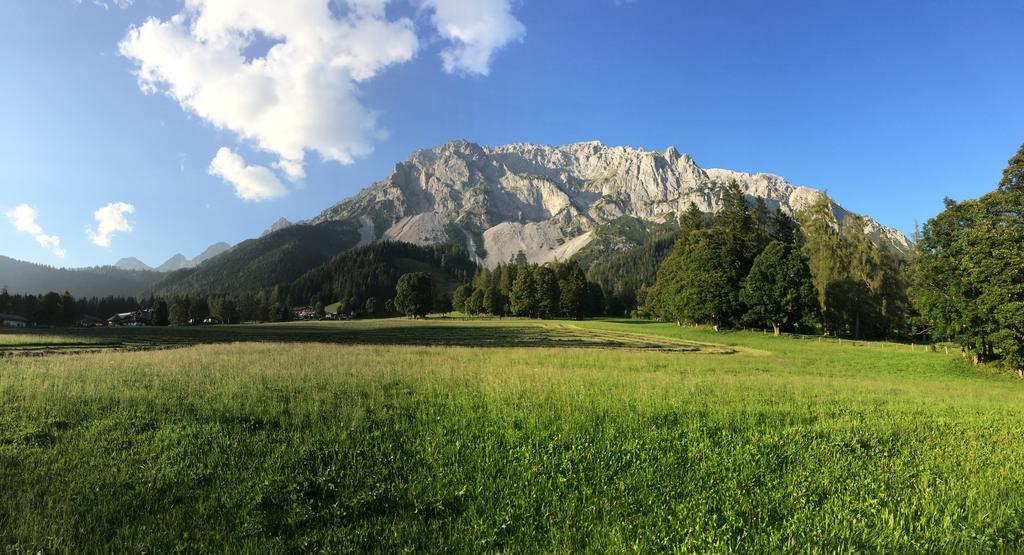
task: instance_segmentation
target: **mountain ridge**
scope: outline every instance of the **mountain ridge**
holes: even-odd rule
[[[206,248],[202,253],[191,259],[180,253],[175,254],[158,266],[154,267],[148,265],[135,257],[128,257],[122,258],[112,265],[113,267],[124,270],[131,270],[152,271],[164,273],[197,266],[207,260],[230,250],[232,246],[225,242],[217,242]]]
[[[312,223],[334,220],[358,221],[362,244],[387,239],[430,245],[449,240],[465,243],[488,267],[507,260],[522,251],[532,263],[568,259],[588,245],[599,227],[625,215],[649,222],[665,222],[681,214],[692,201],[704,212],[719,211],[727,183],[735,179],[749,198],[763,196],[770,209],[778,208],[791,215],[813,202],[822,192],[809,187],[796,186],[778,175],[699,167],[690,156],[670,147],[660,152],[588,141],[554,147],[523,142],[491,147],[461,140],[414,152],[387,176],[312,218]],[[904,254],[910,251],[910,241],[901,233],[865,216],[866,233]],[[833,201],[833,210],[840,221],[852,213]]]

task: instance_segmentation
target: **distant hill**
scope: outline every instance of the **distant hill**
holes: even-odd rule
[[[17,260],[4,256],[0,256],[0,287],[6,287],[10,293],[41,294],[52,291],[61,292],[67,291],[78,297],[139,296],[146,294],[164,276],[156,272],[143,270],[126,270],[108,266],[75,269],[59,268]]]
[[[155,286],[158,295],[192,294],[213,295],[252,292],[291,282],[359,242],[358,226],[350,222],[332,221],[315,225],[295,224],[258,238],[245,241],[196,267],[171,272]]]

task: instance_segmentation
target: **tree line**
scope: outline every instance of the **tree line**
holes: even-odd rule
[[[607,310],[605,294],[600,284],[587,280],[586,275],[578,263],[574,261],[539,264],[528,264],[523,256],[506,263],[501,263],[493,269],[482,267],[478,268],[471,281],[456,288],[452,298],[452,305],[455,310],[471,315],[488,314],[495,316],[521,316],[533,318],[571,318],[575,319],[605,315]]]
[[[87,316],[105,319],[114,314],[132,311],[152,302],[152,299],[140,300],[130,296],[119,296],[76,298],[69,292],[60,293],[50,292],[43,294],[9,294],[6,288],[0,288],[0,313],[19,315],[39,325],[52,326],[73,326]]]
[[[693,203],[680,219],[680,235],[659,269],[654,285],[648,290],[641,289],[638,296],[646,313],[664,320],[710,325],[714,328],[752,326],[772,329],[776,336],[783,331],[810,331],[820,328],[827,335],[876,338],[902,336],[908,333],[907,270],[903,261],[889,246],[873,241],[864,231],[864,219],[850,214],[839,223],[834,215],[830,198],[823,194],[794,220],[780,210],[770,211],[761,197],[749,205],[738,183],[730,182],[724,194],[722,210],[713,215],[702,214]]]

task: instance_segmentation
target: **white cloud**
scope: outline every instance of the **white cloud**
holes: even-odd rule
[[[273,172],[265,166],[253,165],[246,165],[243,158],[226,147],[221,147],[212,161],[209,168],[209,174],[218,176],[234,187],[236,195],[243,200],[252,201],[262,201],[280,197],[286,194],[287,190]]]
[[[306,151],[315,151],[324,158],[346,164],[372,151],[374,142],[384,136],[374,112],[363,105],[358,95],[358,85],[393,64],[411,60],[419,47],[412,21],[406,18],[390,21],[384,18],[383,0],[349,0],[347,13],[340,18],[333,15],[326,0],[187,0],[184,11],[165,21],[152,18],[130,30],[119,46],[120,53],[136,62],[139,85],[146,92],[164,91],[184,108],[219,128],[230,130],[279,157],[279,165],[291,178],[301,178]],[[271,41],[276,42],[258,57],[246,58],[247,50]]]
[[[424,6],[433,10],[431,21],[440,35],[454,44],[441,52],[445,72],[488,75],[493,57],[498,50],[512,42],[522,40],[525,35],[525,26],[511,14],[510,0],[424,0]]]
[[[34,234],[41,234],[43,230],[37,223],[36,220],[38,213],[35,209],[26,204],[22,204],[11,210],[6,212],[6,216],[10,219],[17,230],[23,232]]]
[[[131,28],[119,44],[120,54],[134,61],[139,85],[145,93],[166,93],[186,110],[218,128],[229,130],[279,158],[273,166],[293,181],[303,179],[306,154],[314,151],[324,159],[346,164],[373,151],[374,144],[386,137],[375,112],[362,103],[360,85],[391,66],[412,60],[421,45],[414,23],[410,18],[388,19],[388,0],[185,0],[184,10],[164,21],[155,17]],[[524,26],[511,15],[508,0],[410,0],[432,14],[431,21],[441,36],[452,43],[441,54],[447,72],[486,75],[496,50],[524,36]],[[341,6],[340,15],[331,6]]]
[[[41,234],[35,236],[36,241],[41,246],[46,249],[59,258],[64,258],[67,252],[60,246],[60,237],[55,235],[45,235]]]
[[[92,4],[108,10],[112,7],[116,7],[122,9],[130,8],[134,4],[134,0],[91,0]],[[81,5],[84,0],[75,0],[75,5]]]
[[[115,202],[100,208],[94,212],[94,217],[98,225],[96,230],[88,230],[89,239],[96,245],[105,247],[110,245],[111,237],[118,232],[132,232],[132,226],[125,216],[134,213],[135,207],[131,204],[120,202]]]
[[[38,214],[37,210],[26,204],[22,204],[11,210],[5,213],[17,230],[21,232],[29,233],[35,236],[37,243],[59,258],[64,258],[67,252],[60,247],[60,240],[59,236],[53,235],[45,235],[42,228],[36,221]]]

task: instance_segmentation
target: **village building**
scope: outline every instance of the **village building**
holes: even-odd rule
[[[122,326],[133,327],[143,327],[151,324],[152,318],[152,311],[148,309],[134,311],[116,314],[107,319],[107,325],[114,327]]]
[[[9,327],[26,327],[30,324],[29,320],[21,316],[12,314],[0,314],[0,326]]]
[[[300,307],[293,309],[293,318],[296,320],[318,320],[319,317],[314,307]]]

